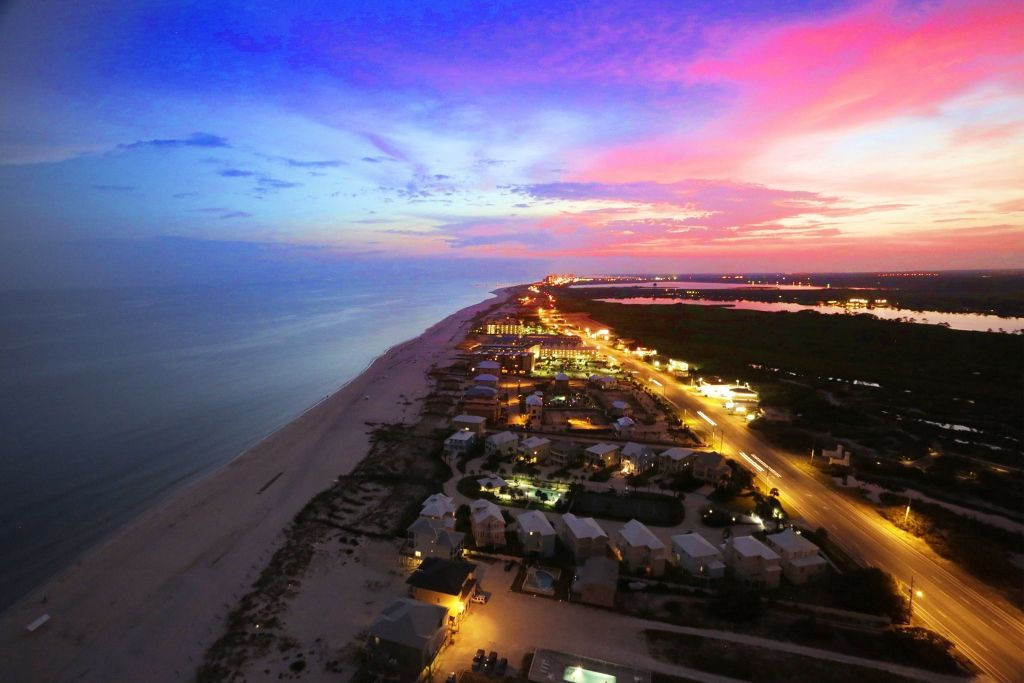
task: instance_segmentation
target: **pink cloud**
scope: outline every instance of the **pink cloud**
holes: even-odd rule
[[[943,3],[920,12],[897,10],[891,2],[877,2],[823,21],[803,21],[770,29],[759,26],[713,30],[712,48],[686,66],[681,77],[690,84],[706,83],[728,88],[734,95],[728,112],[697,132],[661,137],[607,151],[597,150],[581,179],[598,180],[672,179],[698,174],[721,175],[730,173],[762,147],[790,135],[856,127],[900,116],[933,114],[945,102],[985,83],[1020,91],[1024,83],[1024,58],[1020,36],[1024,34],[1024,4],[1012,2]]]

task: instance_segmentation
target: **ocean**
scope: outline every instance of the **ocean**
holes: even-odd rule
[[[72,562],[75,557],[171,493],[222,466],[352,378],[389,347],[413,337],[451,313],[488,297],[488,292],[503,283],[422,274],[405,278],[329,280],[303,283],[37,292],[0,292],[0,609]]]

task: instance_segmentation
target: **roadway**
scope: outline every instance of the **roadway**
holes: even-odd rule
[[[866,564],[880,567],[907,585],[913,581],[915,592],[913,620],[947,637],[991,679],[999,681],[1024,681],[1024,616],[1006,598],[955,565],[937,556],[925,543],[890,524],[870,506],[836,490],[796,464],[800,456],[785,453],[763,441],[741,418],[729,413],[720,401],[706,398],[683,386],[667,372],[662,372],[599,339],[591,341],[627,369],[636,370],[641,381],[657,380],[650,386],[685,415],[695,418],[699,409],[713,421],[720,432],[722,454],[743,462],[740,452],[752,455],[774,470],[769,484],[780,490],[780,500],[788,512],[811,528],[824,527],[839,546]],[[608,327],[580,314],[563,314],[567,321],[582,328],[600,329]]]

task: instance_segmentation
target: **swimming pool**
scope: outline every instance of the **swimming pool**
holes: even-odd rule
[[[531,567],[527,571],[522,588],[525,591],[546,595],[554,595],[557,581],[561,574],[561,570],[555,568],[537,567]]]

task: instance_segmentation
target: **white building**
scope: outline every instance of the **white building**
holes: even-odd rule
[[[678,447],[673,447],[661,452],[657,456],[657,461],[661,472],[668,473],[676,473],[681,471],[687,466],[691,464],[695,456],[695,452],[693,449]]]
[[[625,474],[637,474],[645,472],[653,468],[655,464],[655,453],[653,449],[647,446],[633,442],[627,442],[623,447],[621,451],[620,460],[622,464],[622,469]]]
[[[495,360],[485,359],[487,360],[482,360],[477,363],[473,370],[479,374],[485,374],[498,375],[501,371],[501,364]]]
[[[780,556],[763,543],[752,536],[733,536],[722,545],[722,553],[724,561],[732,570],[734,575],[741,580],[762,585],[767,588],[773,588],[778,587],[782,571],[780,563]]]
[[[712,452],[703,452],[698,454],[693,458],[692,471],[694,478],[703,481],[716,484],[725,476],[731,475],[731,469],[728,465],[725,458],[719,454]]]
[[[577,562],[581,563],[589,557],[602,556],[606,554],[608,539],[607,533],[603,529],[593,518],[585,517],[578,517],[571,513],[567,513],[562,516],[559,532],[559,536],[573,554]]]
[[[515,522],[519,539],[525,555],[539,555],[543,557],[549,557],[555,553],[556,532],[544,513],[534,510],[517,515]]]
[[[435,493],[427,498],[422,504],[420,513],[420,517],[442,520],[448,522],[450,528],[454,528],[454,523],[456,511],[456,507],[454,499],[442,493]]]
[[[508,431],[504,431],[488,436],[485,442],[485,455],[490,456],[497,455],[503,457],[510,457],[516,454],[519,443],[519,439],[517,435]]]
[[[519,459],[528,463],[544,462],[550,453],[551,445],[550,440],[542,437],[531,436],[523,440],[519,447]]]
[[[495,493],[508,486],[508,482],[502,478],[496,475],[488,475],[477,480],[478,483],[482,492]]]
[[[790,528],[780,533],[768,535],[766,539],[768,546],[780,555],[783,574],[791,583],[801,584],[825,572],[828,563],[819,553],[819,548],[813,543]]]
[[[611,411],[614,416],[629,416],[632,412],[632,408],[628,402],[620,400],[614,400],[611,404]]]
[[[407,552],[416,558],[431,557],[440,557],[446,559],[455,559],[462,553],[465,534],[456,531],[444,520],[420,516],[407,529]]]
[[[643,524],[637,520],[633,519],[628,522],[617,532],[613,545],[613,550],[618,559],[623,562],[629,571],[646,574],[652,576],[659,576],[663,575],[667,552],[666,545]]]
[[[488,373],[481,373],[473,378],[476,385],[494,388],[498,388],[499,379],[496,375]]]
[[[617,435],[621,438],[627,438],[632,436],[636,422],[632,418],[625,416],[617,419],[612,425]]]
[[[447,459],[454,459],[459,457],[470,449],[477,440],[477,436],[473,431],[461,430],[454,433],[445,440],[444,445],[444,454]]]
[[[672,561],[683,570],[694,576],[715,579],[723,577],[725,572],[725,567],[720,550],[697,532],[688,533],[672,536]]]
[[[471,528],[474,540],[478,547],[497,547],[505,545],[506,524],[500,508],[490,501],[481,499],[473,501],[470,505],[470,516]]]
[[[850,453],[844,449],[844,445],[840,444],[833,450],[822,449],[822,455],[828,460],[828,464],[849,467],[850,465]]]
[[[603,468],[615,465],[620,462],[620,450],[618,445],[605,443],[600,443],[583,450],[585,464],[598,468]]]
[[[543,410],[543,397],[536,393],[526,396],[525,402],[526,414],[528,420],[532,421],[541,419]]]
[[[482,436],[486,427],[486,418],[477,415],[461,414],[452,419],[451,427],[455,430],[464,430],[472,432],[475,436]]]

